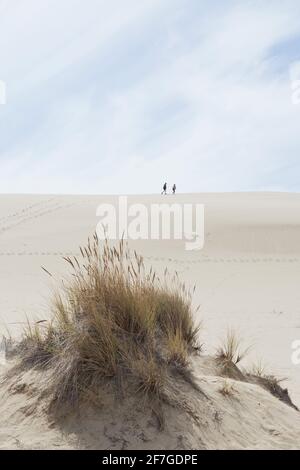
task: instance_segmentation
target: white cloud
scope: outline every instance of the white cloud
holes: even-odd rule
[[[19,3],[14,0],[0,4],[4,13],[0,18],[0,41],[5,40],[8,46],[0,52],[0,77],[6,80],[11,101],[0,109],[0,190],[5,192],[62,192],[117,193],[158,191],[162,181],[176,182],[183,191],[283,189],[300,189],[296,180],[300,108],[292,105],[288,68],[284,74],[273,65],[283,58],[273,56],[272,48],[300,34],[300,9],[296,0],[285,2],[227,2],[226,7],[219,2],[177,1],[99,1],[59,0],[48,1],[28,0],[18,9]]]

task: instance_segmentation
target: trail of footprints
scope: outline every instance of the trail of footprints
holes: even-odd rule
[[[251,258],[247,257],[241,258],[228,258],[208,257],[204,257],[192,260],[185,260],[173,258],[148,257],[144,257],[144,259],[152,261],[156,261],[171,262],[182,264],[188,264],[190,265],[202,263],[262,263],[267,263],[271,262],[278,263],[284,263],[282,262],[288,263],[299,262],[300,258],[296,257],[282,258],[267,257],[261,258]]]
[[[76,204],[75,202],[64,203],[60,200],[56,200],[58,199],[54,197],[43,201],[39,202],[26,207],[23,209],[7,215],[1,218],[0,219],[0,234],[8,231],[31,220],[36,219],[45,215],[49,214],[58,210],[70,207]]]
[[[0,217],[0,234],[12,229],[31,220],[36,219],[43,216],[59,210],[72,207],[78,204],[82,204],[86,205],[88,204],[95,203],[95,214],[96,212],[97,202],[94,198],[80,199],[76,200],[72,202],[63,202],[63,200],[56,197],[51,197],[52,198],[32,204],[28,206],[23,209],[12,213],[2,217]]]
[[[39,207],[55,200],[55,197],[42,201],[30,205],[21,210],[19,210],[5,216],[0,217],[0,225],[4,220],[4,222],[8,220],[16,217],[22,214],[26,213],[32,209]]]
[[[235,264],[240,263],[244,264],[255,263],[296,263],[300,262],[300,258],[296,257],[280,258],[271,257],[259,258],[230,258],[204,257],[192,260],[185,260],[174,258],[144,256],[143,258],[147,261],[182,264],[183,265],[196,265],[202,263],[230,263]],[[79,257],[82,255],[78,252],[71,252],[49,251],[7,251],[3,252],[0,252],[0,257],[9,256],[57,256],[61,257],[72,256]]]
[[[28,206],[23,209],[4,216],[0,218],[0,234],[10,230],[31,220],[36,219],[59,210],[71,207],[79,203],[87,203],[94,202],[93,198],[82,201],[72,202],[65,202],[55,197],[53,197],[46,200],[35,203]],[[148,256],[143,258],[146,260],[168,263],[173,263],[185,265],[192,265],[202,263],[275,263],[296,263],[300,261],[299,257],[287,257],[283,258],[277,257],[266,257],[262,258],[252,257],[236,257],[232,258],[203,256],[200,258],[192,260],[185,260],[177,258]],[[80,254],[75,252],[45,251],[10,251],[0,252],[0,257],[7,256],[79,256]]]

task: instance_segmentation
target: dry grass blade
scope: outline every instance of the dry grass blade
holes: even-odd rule
[[[50,277],[54,277],[52,275],[45,267],[41,266],[41,267]]]

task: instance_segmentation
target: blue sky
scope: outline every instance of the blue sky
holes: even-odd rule
[[[158,192],[163,182],[176,183],[180,192],[223,191],[300,190],[300,105],[293,104],[290,71],[300,59],[300,2],[296,0],[276,1],[153,0],[0,0],[0,80],[6,83],[7,102],[0,106],[0,193],[145,193]]]

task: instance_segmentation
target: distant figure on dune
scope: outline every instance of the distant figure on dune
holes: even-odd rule
[[[167,183],[164,183],[163,188],[163,190],[161,194],[167,194]]]
[[[173,184],[172,191],[174,195],[176,192],[176,184]]]

